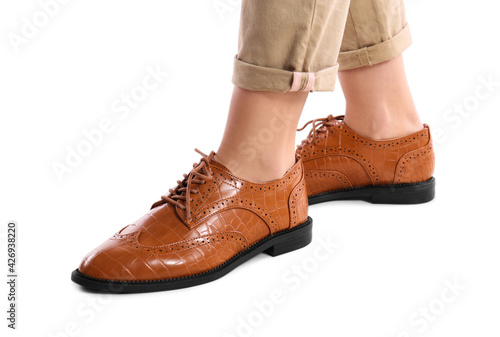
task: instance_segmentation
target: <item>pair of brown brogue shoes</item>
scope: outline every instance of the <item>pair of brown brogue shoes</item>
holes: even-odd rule
[[[301,248],[309,244],[312,237],[312,220],[308,215],[308,205],[331,200],[362,199],[373,203],[406,204],[422,203],[434,199],[435,181],[433,177],[434,155],[429,129],[426,124],[422,130],[401,138],[379,141],[360,136],[345,124],[342,116],[312,120],[312,129],[306,139],[298,146],[296,163],[282,178],[264,183],[253,183],[237,177],[214,159],[215,152],[206,155],[200,152],[202,158],[177,186],[153,205],[149,213],[121,230],[87,255],[72,275],[73,281],[87,288],[112,292],[144,292],[177,289],[209,282],[221,277],[245,261],[262,252],[275,256]]]

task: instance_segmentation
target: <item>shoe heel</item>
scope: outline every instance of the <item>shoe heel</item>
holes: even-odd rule
[[[283,254],[302,248],[308,245],[312,240],[312,220],[309,216],[306,222],[292,229],[276,238],[273,245],[264,251],[266,253],[274,257]]]
[[[415,184],[397,185],[374,189],[371,196],[371,202],[375,204],[418,204],[431,201],[435,196],[435,178],[434,177],[424,182]]]

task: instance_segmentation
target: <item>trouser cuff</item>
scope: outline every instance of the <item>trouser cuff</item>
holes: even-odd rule
[[[365,66],[370,66],[393,59],[399,55],[411,45],[412,40],[409,28],[407,24],[399,33],[392,38],[375,45],[354,50],[340,52],[338,60],[340,66],[339,71],[353,69]]]
[[[260,66],[247,63],[238,59],[237,54],[234,61],[234,68],[232,80],[235,85],[241,88],[254,91],[273,91],[277,92],[300,91],[333,91],[335,86],[336,78],[339,66],[338,64],[332,67],[326,68],[316,72],[297,72]]]

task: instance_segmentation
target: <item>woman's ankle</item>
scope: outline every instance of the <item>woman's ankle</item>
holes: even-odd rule
[[[346,110],[345,123],[355,131],[364,136],[375,139],[386,139],[402,137],[417,131],[423,128],[413,100],[406,76],[402,56],[400,55],[394,59],[374,65],[339,72],[339,77],[346,100]]]
[[[422,129],[423,125],[417,112],[411,109],[389,112],[372,111],[368,110],[363,112],[359,111],[351,111],[347,108],[344,120],[345,124],[359,134],[365,137],[377,140],[399,138],[418,131]]]
[[[257,153],[253,155],[244,155],[241,153],[236,153],[219,148],[219,149],[214,158],[214,160],[225,166],[227,168],[240,179],[244,179],[254,183],[262,183],[281,178],[295,163],[294,152],[289,155],[285,155],[281,153],[271,156],[269,154]]]
[[[228,119],[222,140],[215,159],[226,167],[238,177],[257,183],[265,182],[281,178],[294,163],[295,143],[295,136],[298,121],[307,97],[307,93],[301,92],[278,93],[274,92],[254,92],[235,87],[229,111]]]

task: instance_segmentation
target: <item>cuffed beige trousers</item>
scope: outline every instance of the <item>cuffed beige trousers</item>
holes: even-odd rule
[[[411,35],[406,21],[403,0],[243,0],[242,4],[238,50],[234,64],[233,81],[235,85],[248,90],[285,92],[292,91],[330,91],[334,89],[338,70],[347,70],[365,66],[369,66],[395,58],[411,45]]]

